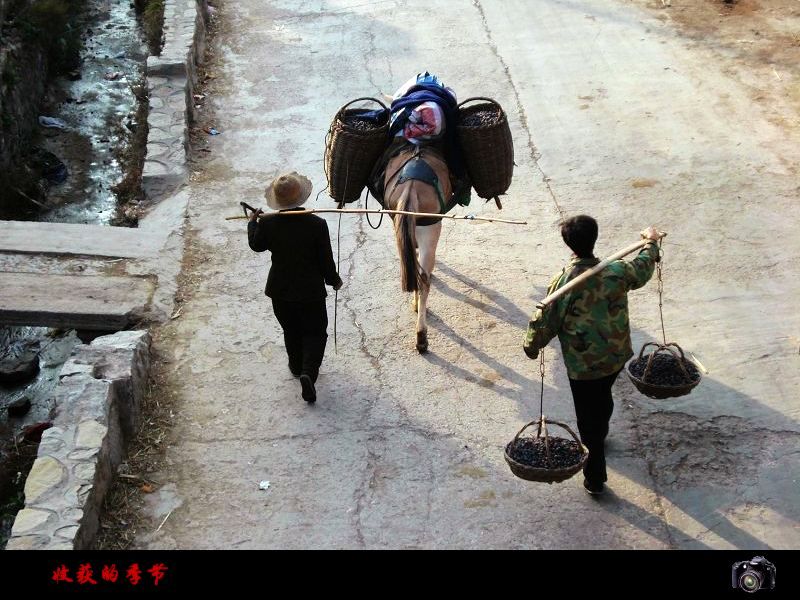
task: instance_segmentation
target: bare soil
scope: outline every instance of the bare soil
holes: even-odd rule
[[[752,98],[764,106],[773,106],[775,114],[775,123],[791,130],[800,131],[800,3],[796,0],[736,0],[730,3],[720,0],[635,0],[635,2],[658,13],[658,18],[673,23],[686,37],[727,57],[735,59],[732,74],[750,87]],[[787,104],[799,118],[791,120],[778,115]]]

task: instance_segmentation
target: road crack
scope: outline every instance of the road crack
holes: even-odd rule
[[[518,115],[523,128],[526,134],[528,151],[532,162],[541,175],[546,188],[560,217],[564,218],[565,214],[551,185],[550,178],[544,171],[539,162],[541,155],[535,145],[529,123],[526,110],[522,102],[519,90],[513,78],[508,65],[499,50],[495,41],[484,10],[480,0],[473,0],[473,4],[479,13],[490,49],[500,63],[514,95]]]

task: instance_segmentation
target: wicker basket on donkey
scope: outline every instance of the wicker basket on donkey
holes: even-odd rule
[[[366,185],[370,174],[376,162],[385,149],[388,142],[389,113],[384,104],[375,98],[359,98],[344,105],[336,114],[331,124],[327,135],[324,165],[331,197],[339,203],[349,203],[357,200]],[[365,108],[347,108],[353,103],[366,100],[376,102],[384,109],[377,122],[364,117],[372,111]]]
[[[543,415],[540,420],[531,422],[525,425],[505,448],[504,456],[513,474],[522,479],[530,481],[551,483],[560,482],[570,478],[583,468],[588,458],[589,452],[574,432],[565,424],[555,421],[548,421]],[[529,427],[534,424],[538,425],[536,440],[542,439],[542,432],[547,455],[548,463],[550,459],[549,443],[554,440],[561,439],[549,437],[547,431],[547,424],[556,425],[566,430],[574,439],[581,451],[580,457],[574,464],[563,467],[535,467],[518,462],[511,457],[511,451],[520,439],[520,435]]]
[[[506,192],[512,181],[514,162],[513,142],[506,114],[497,102],[489,98],[475,97],[466,100],[460,104],[457,131],[468,174],[475,190],[479,197],[486,199],[496,198]],[[464,104],[477,100],[483,102],[464,108]]]

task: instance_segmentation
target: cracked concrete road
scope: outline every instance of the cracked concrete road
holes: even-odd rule
[[[800,297],[797,113],[754,97],[756,73],[716,46],[683,34],[670,19],[644,6],[610,0],[459,1],[241,1],[221,4],[211,102],[222,135],[209,139],[210,156],[191,178],[182,313],[157,336],[165,396],[174,398],[175,421],[159,491],[146,497],[152,529],[138,539],[141,548],[798,548],[800,544],[798,489]],[[302,171],[322,190],[324,136],[334,112],[349,99],[391,91],[410,76],[424,69],[437,73],[464,98],[486,94],[503,104],[512,125],[518,167],[501,216],[528,219],[528,227],[445,222],[430,301],[430,355],[418,356],[413,348],[413,314],[399,286],[398,261],[388,222],[375,232],[359,217],[341,221],[341,273],[345,281],[338,305],[338,354],[331,337],[314,407],[303,402],[287,367],[279,329],[263,291],[269,257],[248,250],[244,221],[225,221],[242,200],[258,205],[268,178],[287,168]],[[502,459],[502,448],[523,424],[538,415],[538,366],[520,351],[523,329],[550,276],[569,258],[555,227],[561,214],[590,213],[600,221],[599,256],[627,245],[651,222],[668,231],[664,260],[666,336],[695,354],[711,372],[690,396],[660,402],[640,396],[623,375],[615,386],[616,407],[609,442],[610,496],[597,502],[582,492],[580,476],[552,486],[515,480]],[[546,353],[545,415],[574,424],[569,386],[557,346]],[[661,337],[655,282],[631,295],[634,347]],[[474,197],[470,211],[496,215],[495,208]],[[797,85],[798,72],[783,71],[783,85]],[[446,25],[425,19],[446,11]],[[333,206],[324,193],[313,206]],[[338,219],[326,217],[334,237]],[[763,94],[777,94],[770,79]]]

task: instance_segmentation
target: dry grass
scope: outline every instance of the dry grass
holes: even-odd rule
[[[18,442],[15,438],[11,429],[6,427],[0,427],[0,549],[4,548],[8,540],[13,523],[18,511],[24,507],[24,486],[28,475],[37,456],[39,443],[24,441]]]
[[[141,185],[142,174],[146,152],[148,129],[148,115],[149,107],[147,90],[144,83],[131,88],[137,100],[136,123],[136,130],[129,136],[128,143],[120,146],[121,150],[115,155],[125,174],[123,179],[111,189],[117,197],[117,210],[111,225],[120,226],[136,226],[139,218],[138,206],[145,197]]]
[[[163,468],[164,443],[171,428],[174,415],[171,398],[167,390],[164,375],[154,368],[142,406],[142,424],[136,436],[128,446],[128,458],[120,467],[117,478],[106,496],[100,521],[100,528],[95,544],[95,549],[108,550],[125,550],[135,546],[137,536],[148,524],[142,516],[143,494],[156,490],[161,484],[152,477]],[[153,365],[160,363],[157,355],[153,357]]]
[[[159,55],[161,50],[163,38],[164,0],[145,0],[145,2],[142,14],[143,26],[150,51],[154,55]]]

